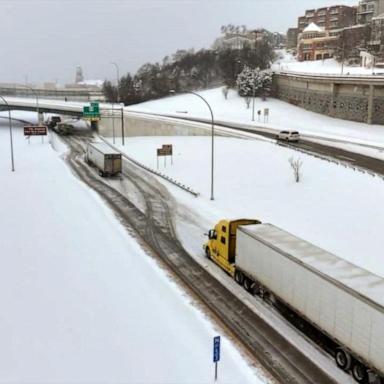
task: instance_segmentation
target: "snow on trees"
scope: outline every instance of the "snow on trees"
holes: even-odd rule
[[[260,95],[265,96],[269,94],[271,87],[272,77],[272,73],[267,71],[261,71],[258,69],[253,69],[247,66],[241,71],[237,77],[236,84],[238,88],[239,95],[245,97],[256,96]]]

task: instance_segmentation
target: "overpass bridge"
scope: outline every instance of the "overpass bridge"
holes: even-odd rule
[[[82,87],[54,88],[30,87],[29,85],[13,84],[4,84],[0,83],[0,95],[14,97],[33,97],[55,99],[61,100],[84,101],[104,101],[105,98],[100,88],[96,87],[86,86]]]
[[[63,114],[66,115],[80,117],[82,116],[83,106],[89,105],[89,102],[61,101],[62,100],[35,99],[29,98],[9,97],[3,96],[8,104],[11,110],[33,111],[41,113]],[[0,109],[3,111],[8,109],[8,107],[0,97]]]

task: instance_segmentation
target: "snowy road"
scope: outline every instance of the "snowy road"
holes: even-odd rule
[[[170,268],[188,289],[205,304],[205,310],[237,337],[248,350],[280,383],[337,383],[326,372],[311,361],[305,353],[291,344],[268,324],[252,311],[240,300],[213,277],[192,258],[185,251],[176,237],[173,226],[172,219],[173,199],[166,190],[152,177],[144,174],[131,163],[125,163],[124,180],[107,181],[100,178],[95,170],[90,170],[85,164],[82,159],[83,150],[81,140],[77,138],[67,138],[72,150],[68,160],[76,174],[86,183],[100,194],[115,212],[122,223],[136,231],[154,257],[158,258]],[[139,201],[140,209],[130,201],[129,197],[117,191],[127,189],[121,185],[127,182],[133,184],[136,194],[133,200]],[[137,192],[142,195],[137,197]]]

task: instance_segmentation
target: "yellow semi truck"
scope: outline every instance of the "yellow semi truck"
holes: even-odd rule
[[[237,227],[247,225],[260,224],[261,222],[257,220],[243,219],[230,221],[228,220],[222,220],[212,229],[208,233],[208,242],[203,247],[205,251],[207,258],[211,259],[234,278],[235,272],[236,239]]]

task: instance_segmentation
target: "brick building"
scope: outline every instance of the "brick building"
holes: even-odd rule
[[[357,24],[366,24],[370,22],[373,18],[378,16],[384,13],[384,0],[361,0],[357,8]]]
[[[352,7],[340,5],[337,5],[329,7],[325,7],[317,9],[307,10],[305,13],[305,15],[298,18],[298,32],[302,33],[306,27],[312,23],[314,23],[325,30],[338,29],[356,24],[356,7]],[[384,0],[377,0],[380,1],[384,1]]]
[[[380,15],[372,18],[370,23],[371,29],[370,39],[368,43],[368,51],[377,58],[383,61],[384,57],[384,14]]]
[[[337,59],[342,60],[346,60],[352,63],[358,64],[361,60],[360,56],[360,52],[368,50],[368,44],[371,37],[371,24],[360,24],[353,26],[344,28],[340,30],[336,31],[339,35],[339,45],[336,54]]]
[[[307,61],[327,59],[333,56],[337,50],[339,45],[339,33],[325,30],[314,23],[309,24],[299,36],[297,57],[299,61]]]

